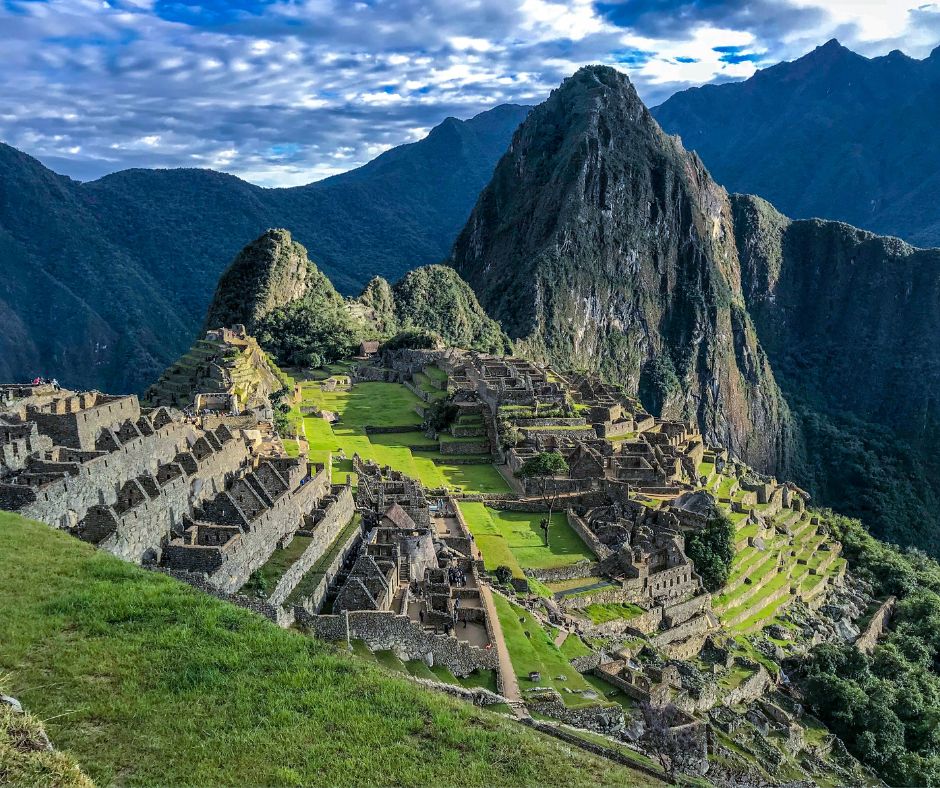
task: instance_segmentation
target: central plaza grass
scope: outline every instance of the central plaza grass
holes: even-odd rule
[[[549,529],[549,546],[545,546],[540,523],[547,513],[512,512],[493,509],[477,502],[460,502],[459,507],[483,556],[485,569],[492,570],[501,565],[509,567],[517,578],[524,576],[523,569],[544,569],[565,566],[584,560],[595,560],[593,554],[570,526],[564,513],[553,512]]]
[[[356,452],[361,457],[399,470],[433,489],[444,487],[457,491],[489,493],[510,491],[510,486],[484,455],[480,463],[467,465],[448,463],[447,457],[436,450],[435,442],[425,437],[420,430],[422,419],[417,410],[425,404],[408,389],[399,384],[376,382],[359,383],[348,389],[324,391],[318,382],[306,381],[303,385],[303,407],[315,407],[338,414],[341,420],[332,426],[321,417],[307,416],[304,422],[311,460],[324,461],[331,455],[344,451],[348,462]],[[407,432],[367,434],[366,427],[414,427]],[[334,465],[334,482],[344,483],[352,466]],[[420,447],[419,453],[412,452],[411,446]]]
[[[166,576],[137,568],[45,525],[0,512],[0,669],[6,689],[43,721],[55,746],[72,756],[98,785],[332,785],[461,786],[634,784],[638,775],[456,700],[423,689],[344,652],[197,591]]]

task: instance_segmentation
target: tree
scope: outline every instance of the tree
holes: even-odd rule
[[[734,525],[724,513],[719,513],[710,519],[704,528],[691,534],[686,538],[685,551],[702,579],[703,584],[708,591],[715,591],[724,585],[729,575],[731,563],[735,553],[735,532]]]
[[[541,523],[545,545],[549,545],[549,528],[553,511],[558,495],[558,488],[557,484],[551,484],[551,496],[548,496],[550,482],[553,482],[556,476],[565,475],[569,472],[569,465],[563,456],[555,450],[551,452],[542,452],[526,460],[516,474],[517,478],[534,480],[543,499],[549,497],[549,505],[548,516]]]

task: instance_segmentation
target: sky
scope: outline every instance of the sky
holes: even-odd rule
[[[448,115],[464,119],[501,103],[536,104],[582,64],[603,63],[625,70],[648,105],[655,106],[676,91],[700,84],[749,78],[757,69],[798,57],[832,38],[870,58],[899,48],[911,57],[924,58],[940,41],[940,3],[905,0],[227,0],[0,0],[0,140],[35,156],[56,171],[84,181],[128,167],[207,167],[228,172],[263,186],[296,186],[359,166],[391,147],[419,139]]]

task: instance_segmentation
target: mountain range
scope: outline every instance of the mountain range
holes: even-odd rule
[[[127,170],[84,184],[56,174],[25,154],[0,143],[0,316],[6,329],[0,336],[0,380],[53,374],[71,386],[139,392],[190,345],[198,332],[220,274],[246,242],[272,226],[287,226],[344,294],[357,294],[374,274],[397,280],[412,267],[442,261],[513,132],[529,108],[506,104],[465,121],[447,118],[422,141],[390,150],[359,169],[306,186],[286,189],[262,189],[231,176],[207,170]]]
[[[747,81],[704,86],[679,92],[651,112],[667,133],[681,135],[684,145],[700,154],[714,177],[731,191],[761,195],[790,217],[837,219],[882,234],[898,236],[919,247],[940,246],[940,206],[934,196],[940,191],[940,148],[933,143],[940,120],[940,47],[924,60],[914,60],[899,51],[869,59],[832,40],[803,57],[759,71]]]
[[[711,174],[731,152],[752,163],[755,178],[772,152],[793,161],[765,183],[782,189],[790,168],[798,182],[804,164],[796,142],[802,112],[819,123],[818,177],[823,178],[826,162],[861,173],[877,165],[878,150],[860,130],[854,159],[849,146],[866,105],[901,100],[898,74],[910,73],[908,97],[929,89],[936,54],[921,62],[897,56],[865,60],[832,42],[796,62],[779,65],[739,84],[683,93],[649,113],[624,74],[602,66],[582,69],[530,114],[530,108],[504,106],[463,123],[449,118],[419,143],[392,150],[361,169],[298,189],[261,189],[227,175],[199,170],[121,172],[83,185],[57,175],[11,147],[0,147],[0,378],[55,374],[71,385],[140,391],[197,336],[219,275],[248,239],[283,225],[293,235],[280,246],[299,242],[329,284],[327,301],[339,310],[341,296],[359,292],[375,275],[395,280],[420,265],[448,260],[479,298],[449,268],[430,267],[392,287],[383,279],[372,281],[356,308],[391,324],[417,325],[439,332],[457,325],[451,314],[467,318],[460,335],[484,348],[502,346],[504,329],[519,351],[565,367],[592,369],[638,394],[649,409],[676,418],[695,418],[708,436],[767,473],[794,478],[820,501],[863,518],[880,536],[940,553],[940,466],[932,449],[940,437],[936,392],[940,251],[919,249],[839,222],[791,218],[761,198],[729,194]],[[700,102],[700,114],[726,101],[727,117],[753,100],[753,138],[772,134],[773,88],[791,91],[786,102],[779,93],[779,145],[760,154],[743,134],[738,147],[708,150],[705,136],[685,131],[684,143],[666,133],[682,102]],[[930,158],[935,154],[922,144],[916,166],[896,167],[898,198],[911,199],[926,217],[919,233],[928,233],[934,203],[910,185],[912,197],[901,193],[912,171],[931,179]],[[298,336],[318,309],[281,309],[266,322],[268,333]],[[833,207],[858,191],[829,176],[825,191]],[[290,349],[321,355],[329,349],[290,342]],[[832,95],[831,123],[819,119]],[[350,342],[358,329],[341,326]]]

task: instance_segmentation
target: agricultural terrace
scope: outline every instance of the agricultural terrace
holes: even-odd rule
[[[596,560],[590,550],[571,528],[564,513],[556,512],[552,515],[549,531],[549,546],[545,546],[540,521],[545,517],[545,513],[513,512],[494,509],[477,502],[461,502],[459,506],[466,522],[483,557],[485,568],[491,572],[500,566],[508,566],[516,577],[524,577],[523,569],[545,569],[564,566],[586,560]]]
[[[334,482],[343,483],[351,471],[353,454],[394,468],[418,480],[430,489],[446,488],[457,491],[489,493],[510,491],[510,487],[486,456],[476,456],[472,464],[456,464],[452,455],[442,455],[436,442],[426,437],[421,430],[423,402],[403,385],[379,382],[358,383],[349,388],[338,388],[332,391],[324,390],[320,381],[308,380],[302,383],[302,408],[314,407],[337,414],[339,421],[333,424],[317,416],[304,416],[303,424],[311,459],[322,462],[333,456]],[[369,434],[366,428],[413,427],[412,431]]]

